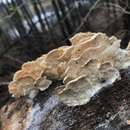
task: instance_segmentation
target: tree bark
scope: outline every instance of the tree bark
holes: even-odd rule
[[[60,85],[60,83],[58,82],[54,82],[52,86],[47,90],[43,92],[40,92],[37,96],[33,101],[33,103],[27,102],[27,99],[23,98],[13,100],[15,99],[10,99],[7,104],[3,106],[0,110],[0,130],[56,130],[129,130],[130,128],[129,119],[130,121],[130,69],[126,69],[128,70],[121,70],[121,80],[116,82],[112,85],[107,87],[108,88],[103,89],[93,97],[92,98],[88,104],[80,106],[73,107],[69,107],[59,101],[58,97],[54,94],[54,89],[55,87]]]

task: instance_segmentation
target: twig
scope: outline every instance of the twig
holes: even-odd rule
[[[68,38],[63,41],[65,41],[71,37],[76,33],[80,31],[81,27],[83,26],[86,21],[87,23],[88,18],[93,10],[95,9],[97,5],[100,1],[101,0],[97,0],[92,7],[91,7],[89,11],[84,18],[83,18],[81,23],[78,27]]]
[[[8,55],[4,55],[4,57],[9,59],[15,62],[17,62],[17,63],[22,65],[24,63],[21,61],[20,60]]]
[[[127,10],[123,8],[119,5],[112,3],[108,3],[108,5],[111,5],[109,6],[114,7],[120,10],[124,13],[126,14],[130,14],[130,12],[129,11],[125,11]]]
[[[9,84],[9,82],[0,82],[0,86],[8,86]]]
[[[79,26],[74,33],[74,34],[78,32],[84,24],[88,19],[91,13],[96,7],[97,5],[100,1],[101,0],[97,0],[94,4],[90,9],[86,16],[83,18],[82,22]]]

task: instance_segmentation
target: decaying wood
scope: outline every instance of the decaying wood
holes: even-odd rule
[[[29,102],[28,104],[26,99],[19,99],[11,101],[8,102],[0,111],[0,129],[3,130],[59,130],[129,130],[130,126],[127,121],[130,120],[130,71],[128,70],[122,70],[121,73],[122,80],[118,81],[111,86],[107,88],[106,88],[93,97],[89,103],[85,105],[73,107],[70,107],[60,102],[57,97],[53,92],[55,87],[60,85],[60,83],[57,85],[58,82],[53,83],[53,85],[47,90],[43,92],[40,92],[37,97],[33,100],[33,105],[29,105],[31,104]]]
[[[11,98],[0,110],[0,130],[129,130],[130,126],[129,124],[130,116],[130,67],[130,45],[125,49],[120,49],[120,40],[114,37],[109,37],[104,34],[100,33],[80,33],[70,39],[72,46],[66,46],[53,50],[47,54],[42,56],[34,61],[23,64],[21,70],[16,73],[9,87],[10,92],[15,96],[21,98]],[[31,100],[25,95],[31,94],[32,99]],[[97,85],[100,89],[96,90]],[[92,95],[88,95],[93,91]],[[36,90],[38,91],[31,91]]]

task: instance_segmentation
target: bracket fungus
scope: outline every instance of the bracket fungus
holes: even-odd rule
[[[29,95],[32,99],[36,95],[39,90],[42,91],[46,90],[52,84],[53,80],[62,80],[64,85],[60,89],[60,91],[56,91],[59,98],[62,102],[70,106],[82,105],[87,103],[99,90],[112,84],[117,80],[120,80],[120,69],[124,69],[130,67],[130,42],[126,49],[120,49],[120,40],[113,36],[109,37],[103,33],[94,33],[88,32],[86,33],[79,33],[70,39],[70,42],[73,44],[70,46],[66,46],[60,47],[51,51],[47,54],[43,55],[39,58],[33,61],[23,64],[20,71],[16,72],[14,75],[13,81],[9,84],[9,92],[16,97],[25,96]]]

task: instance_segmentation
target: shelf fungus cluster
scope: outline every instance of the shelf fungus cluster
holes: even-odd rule
[[[88,32],[86,33],[79,33],[70,39],[70,42],[73,44],[70,46],[63,46],[53,50],[37,59],[33,61],[26,63],[22,65],[21,70],[17,71],[14,75],[13,81],[9,85],[9,91],[12,95],[16,97],[27,96],[27,95],[32,98],[36,95],[39,90],[43,91],[47,89],[52,84],[53,80],[63,80],[63,86],[58,89],[57,94],[62,102],[70,106],[82,105],[87,103],[90,99],[95,94],[101,89],[108,86],[113,83],[117,80],[120,80],[120,74],[119,70],[127,68],[130,64],[130,45],[125,49],[120,49],[120,40],[113,36],[109,37],[105,34],[101,33],[92,33]]]

